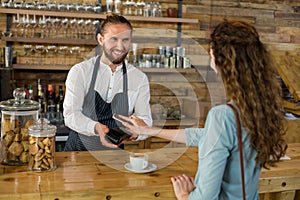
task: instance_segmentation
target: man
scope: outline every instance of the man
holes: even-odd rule
[[[125,62],[125,59],[131,46],[132,34],[132,26],[124,17],[116,15],[108,15],[106,19],[102,21],[96,34],[98,43],[102,46],[103,52],[101,56],[97,56],[73,66],[68,74],[66,82],[66,90],[64,104],[64,111],[65,123],[71,130],[65,147],[65,151],[100,150],[109,149],[118,147],[118,145],[113,144],[106,140],[105,135],[118,125],[112,117],[113,114],[131,115],[132,119],[138,117],[141,123],[151,126],[152,122],[150,107],[149,103],[150,95],[149,83],[146,75],[135,67]],[[146,139],[148,136],[142,136],[132,135],[129,140],[135,139],[140,140]]]

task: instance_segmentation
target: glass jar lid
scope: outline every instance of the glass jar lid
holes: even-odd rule
[[[49,122],[48,120],[44,118],[40,118],[34,125],[29,126],[28,131],[30,136],[41,137],[50,137],[55,136],[56,130],[56,126],[49,124]]]
[[[16,88],[13,92],[14,99],[10,99],[5,101],[0,102],[0,108],[4,110],[15,111],[19,111],[38,110],[39,106],[39,103],[35,101],[29,99],[25,99],[26,92],[21,88]]]

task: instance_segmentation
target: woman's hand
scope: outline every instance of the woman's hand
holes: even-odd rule
[[[129,116],[131,117],[122,116],[124,115],[119,115],[120,119],[124,122],[121,123],[125,126],[128,131],[134,135],[146,135],[153,136],[159,133],[160,129],[152,127],[147,126],[147,124],[141,119],[133,115]]]
[[[171,179],[173,186],[174,191],[176,196],[178,200],[187,200],[189,195],[195,188],[194,180],[192,177],[188,177],[188,176],[184,174],[179,176],[173,177]]]
[[[139,126],[147,126],[147,124],[142,119],[135,116],[136,115],[131,115],[129,118],[135,121],[135,123]],[[118,145],[120,145],[132,140],[136,140],[138,137],[138,135],[131,132],[132,134],[130,137],[122,141],[121,144]]]
[[[100,141],[104,147],[105,146],[111,148],[118,148],[118,146],[113,144],[109,142],[105,139],[105,135],[109,132],[109,128],[107,126],[100,123],[97,123],[95,126],[95,132],[99,135],[100,139]]]

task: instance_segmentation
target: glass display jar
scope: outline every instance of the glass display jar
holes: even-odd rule
[[[56,126],[52,125],[50,125],[48,120],[44,118],[42,118],[38,120],[36,124],[29,127],[29,161],[28,168],[29,170],[38,172],[45,171],[51,171],[56,169],[55,158],[55,140]]]
[[[1,114],[1,145],[2,149],[1,156],[2,154],[1,163],[9,165],[28,165],[28,154],[29,148],[28,137],[29,139],[28,131],[28,127],[33,124],[38,118],[38,113],[39,103],[25,98],[26,93],[22,88],[18,88],[14,90],[13,95],[15,99],[12,99],[5,101],[0,102]]]

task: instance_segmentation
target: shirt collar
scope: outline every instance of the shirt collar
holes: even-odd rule
[[[110,66],[106,64],[100,60],[100,65],[105,67],[105,69],[107,69],[111,70]],[[123,63],[122,65],[122,63],[116,67],[116,71],[118,71],[122,70]]]

